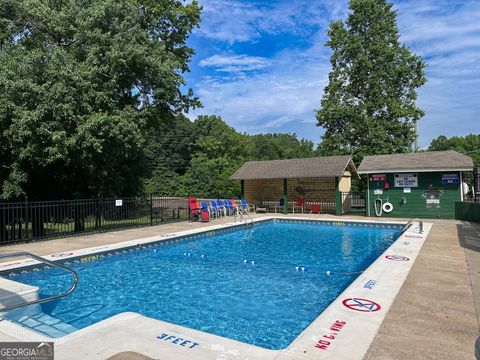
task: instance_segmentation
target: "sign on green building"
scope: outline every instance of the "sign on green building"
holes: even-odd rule
[[[441,152],[421,152],[417,153],[369,156],[365,157],[359,167],[358,172],[367,176],[367,215],[375,217],[428,218],[436,218],[453,219],[455,215],[455,201],[463,201],[465,189],[463,181],[463,173],[473,171],[473,160],[467,156],[454,151],[443,151]]]

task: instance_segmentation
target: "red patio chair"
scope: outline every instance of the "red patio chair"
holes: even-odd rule
[[[201,214],[201,207],[199,203],[197,201],[195,197],[189,197],[189,207],[191,218],[192,216],[194,220],[198,220]]]
[[[297,198],[296,201],[296,206],[302,209],[302,215],[304,211],[305,200],[304,198]]]
[[[318,204],[312,204],[311,207],[311,213],[314,214],[319,214],[320,212],[320,205]]]

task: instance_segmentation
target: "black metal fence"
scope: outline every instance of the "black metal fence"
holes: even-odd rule
[[[341,192],[342,202],[342,214],[347,215],[366,215],[366,196],[364,192]]]
[[[83,234],[91,232],[97,232],[139,226],[155,225],[167,222],[186,220],[189,218],[188,197],[152,197],[141,197],[116,199],[114,198],[29,202],[0,203],[0,244],[14,243],[39,239]]]

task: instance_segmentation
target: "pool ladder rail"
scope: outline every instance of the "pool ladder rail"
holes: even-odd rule
[[[418,232],[419,234],[423,233],[423,222],[421,219],[417,218],[411,218],[403,228],[401,233],[403,234],[406,231],[416,222],[419,224],[419,230]]]
[[[51,266],[65,270],[71,273],[73,277],[73,282],[70,288],[66,291],[62,293],[55,295],[50,296],[40,299],[30,301],[26,301],[22,303],[11,305],[0,308],[0,313],[30,305],[39,304],[48,302],[65,297],[72,293],[76,289],[78,282],[78,276],[76,272],[72,269],[62,264],[51,261],[44,258],[28,252],[22,251],[18,252],[3,254],[0,255],[0,259],[15,257],[28,257]]]
[[[245,222],[246,224],[251,223],[249,224],[253,224],[253,218],[251,217],[249,212],[247,212],[243,213],[243,211],[239,211],[237,208],[237,210],[234,214],[234,222],[236,222],[237,217],[240,217],[240,222],[243,222],[243,217],[245,214],[248,218]]]

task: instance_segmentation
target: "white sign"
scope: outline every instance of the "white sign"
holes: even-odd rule
[[[411,193],[411,188],[409,187],[407,187],[403,189],[403,192],[406,193]]]
[[[374,189],[374,194],[377,195],[382,195],[383,193],[383,189]]]
[[[416,173],[402,173],[400,174],[394,174],[394,186],[396,187],[409,188],[414,187],[418,187],[418,174]]]
[[[426,204],[440,204],[440,199],[426,199]]]
[[[115,200],[115,206],[119,207],[123,206],[123,200],[119,199],[121,200]]]

